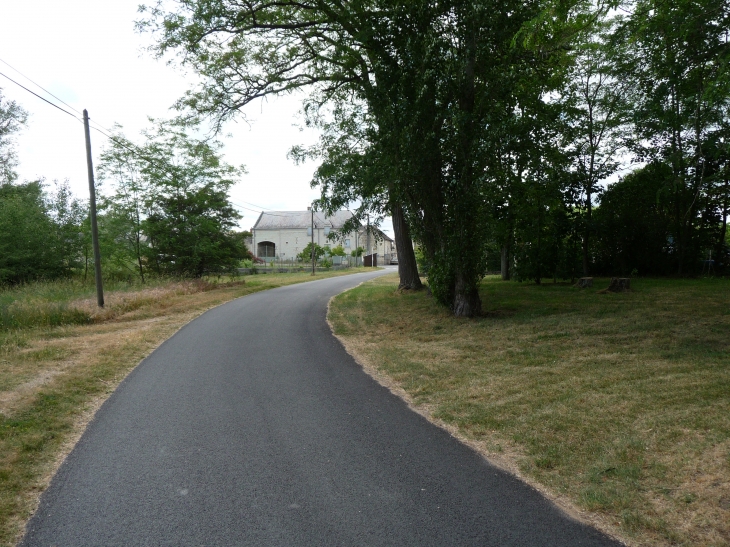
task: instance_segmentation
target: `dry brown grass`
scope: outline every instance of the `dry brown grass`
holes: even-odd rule
[[[82,299],[64,303],[66,309],[79,310],[92,318],[91,324],[22,329],[0,333],[0,544],[8,546],[17,543],[25,523],[36,507],[39,497],[60,464],[73,447],[97,409],[129,372],[147,355],[182,326],[208,309],[235,298],[265,289],[312,280],[307,273],[252,276],[243,281],[218,284],[182,282],[147,289],[107,294],[105,309],[99,310],[94,299]],[[28,307],[28,314],[46,302],[25,300],[12,305]],[[316,279],[347,274],[353,272],[332,272],[317,275]]]
[[[473,321],[453,318],[424,293],[397,294],[393,277],[381,277],[333,300],[330,316],[335,331],[348,348],[385,384],[411,402],[413,406],[476,448],[492,460],[526,479],[577,516],[634,545],[730,546],[730,283],[726,280],[636,280],[631,294],[598,294],[565,286],[542,286],[486,280],[481,289],[487,316]]]

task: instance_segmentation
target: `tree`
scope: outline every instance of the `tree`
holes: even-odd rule
[[[254,257],[247,245],[247,240],[251,240],[252,236],[251,232],[247,230],[243,230],[241,231],[233,231],[229,234],[235,241],[237,246],[243,249],[245,256],[242,258],[245,260],[250,260]]]
[[[102,225],[111,247],[111,255],[122,268],[133,264],[142,280],[148,267],[159,273],[187,277],[199,277],[207,273],[231,270],[249,254],[242,239],[233,232],[240,216],[229,202],[227,193],[244,169],[231,166],[221,160],[219,142],[190,136],[190,126],[184,127],[168,122],[158,122],[152,128],[143,131],[144,145],[137,146],[123,136],[118,128],[107,149],[103,151],[100,167],[101,180],[112,182],[112,192],[104,198],[105,214]]]
[[[314,245],[314,259],[317,261],[324,257],[326,252],[325,248],[316,243],[309,242],[305,248],[297,255],[300,261],[305,262],[311,262],[313,249],[312,245]]]
[[[342,245],[341,244],[331,249],[330,254],[332,256],[336,256],[345,257],[346,253]]]
[[[716,228],[714,236],[715,240],[714,245],[710,245],[712,256],[718,266],[722,264],[724,270],[730,269],[730,246],[727,241],[730,234],[728,230],[728,219],[730,213],[730,119],[724,121],[720,130],[705,144],[708,155],[708,162],[710,187],[708,191],[708,202],[713,210],[711,216],[715,217],[714,222]]]
[[[633,270],[643,275],[665,275],[672,271],[676,242],[671,230],[672,209],[671,204],[671,183],[673,176],[671,166],[656,161],[626,176],[618,182],[610,185],[600,198],[600,205],[596,211],[597,266],[600,271],[612,275],[630,275]]]
[[[141,281],[145,283],[145,263],[144,258],[148,244],[143,231],[143,221],[148,213],[147,201],[152,197],[152,187],[148,178],[144,176],[146,163],[160,159],[145,159],[144,150],[138,150],[136,146],[123,135],[121,126],[115,126],[109,145],[102,152],[98,169],[99,183],[108,182],[112,184],[112,193],[102,197],[100,210],[104,213],[102,219],[102,234],[110,244],[105,246],[105,264],[111,263],[122,269],[129,269],[130,265],[134,264]]]
[[[199,277],[205,274],[235,268],[240,260],[247,256],[247,251],[232,234],[240,215],[229,202],[227,192],[244,169],[231,166],[221,160],[219,142],[192,138],[185,129],[163,121],[143,134],[148,138],[140,151],[140,157],[144,160],[140,168],[148,188],[145,204],[148,214],[142,223],[142,229],[149,239],[149,245],[144,249],[149,261],[159,272],[186,277]]]
[[[192,188],[183,193],[159,197],[143,225],[152,244],[144,251],[156,264],[160,272],[183,277],[200,277],[205,274],[232,271],[240,261],[248,256],[247,251],[231,233],[240,217],[227,200],[226,189],[219,189],[212,183],[198,188]]]
[[[351,103],[364,106],[365,131],[363,146],[341,155],[344,177],[356,174],[352,167],[363,159],[376,167],[366,187],[358,181],[346,192],[392,213],[401,275],[406,271],[417,278],[414,256],[403,257],[399,253],[411,249],[410,235],[422,245],[432,264],[428,280],[435,297],[457,315],[470,316],[481,313],[478,285],[485,270],[486,237],[490,223],[486,190],[494,181],[492,148],[515,87],[538,89],[538,95],[549,93],[558,82],[549,73],[560,59],[581,14],[582,5],[511,1],[496,8],[491,3],[456,0],[444,3],[421,1],[396,3],[379,0],[351,3],[322,0],[248,3],[245,10],[231,0],[189,1],[179,3],[177,11],[167,12],[161,7],[149,9],[150,18],[140,26],[158,31],[157,54],[179,51],[182,61],[202,76],[203,85],[183,98],[177,105],[195,115],[211,116],[216,127],[236,115],[241,107],[259,97],[307,88],[315,105]],[[416,278],[400,282],[421,284]],[[348,136],[350,129],[337,130]]]
[[[44,190],[42,180],[20,184],[0,184],[0,283],[7,284],[23,283],[39,279],[54,279],[68,275],[75,264],[76,250],[72,241],[66,238],[81,230],[75,224],[77,217],[73,211],[76,207],[72,204],[67,214],[60,209],[68,203],[67,194],[55,201],[49,199]],[[58,206],[54,212],[54,206]]]
[[[570,140],[569,151],[573,157],[578,191],[573,202],[582,214],[575,215],[575,219],[582,225],[582,267],[584,276],[589,276],[591,267],[591,240],[593,228],[592,214],[594,197],[600,192],[599,182],[614,173],[619,167],[618,154],[625,145],[625,129],[629,112],[627,108],[627,86],[621,73],[619,59],[623,45],[611,40],[612,21],[602,21],[596,26],[596,30],[576,45],[575,64],[570,68],[568,84],[562,100],[571,118],[570,128],[567,132]]]
[[[14,170],[17,164],[17,160],[14,148],[14,137],[26,123],[27,119],[27,112],[19,105],[14,101],[9,101],[3,97],[2,88],[0,88],[0,185],[10,183],[17,179],[17,175]]]
[[[322,100],[312,100],[305,103],[306,122],[321,129],[320,143],[307,149],[293,147],[291,155],[298,161],[311,158],[322,160],[312,180],[312,187],[319,187],[321,195],[316,205],[329,213],[345,208],[355,209],[354,215],[340,231],[344,234],[359,229],[366,215],[375,226],[389,213],[392,219],[397,249],[401,257],[399,261],[399,289],[419,290],[422,286],[415,261],[411,233],[403,208],[402,200],[396,196],[394,179],[400,176],[384,151],[387,145],[380,145],[378,131],[366,107],[351,91],[340,94],[329,94],[327,98],[331,107],[328,112],[329,116],[322,114]]]
[[[81,267],[84,252],[85,238],[83,226],[89,214],[88,203],[75,197],[71,191],[69,181],[66,180],[62,182],[54,181],[55,191],[46,197],[47,214],[55,228],[54,241],[62,261],[65,275],[69,275]]]
[[[376,79],[387,73],[388,67],[381,63],[389,48],[388,40],[399,35],[392,26],[395,15],[402,23],[408,15],[405,8],[380,5],[343,6],[337,2],[311,2],[255,3],[245,13],[234,3],[221,0],[216,2],[184,3],[177,12],[167,13],[158,8],[149,9],[150,19],[139,24],[143,28],[151,28],[159,32],[158,54],[173,50],[185,51],[184,62],[201,74],[206,83],[200,90],[188,94],[177,106],[213,117],[216,126],[235,115],[242,106],[259,97],[304,88],[314,89],[324,99],[340,91],[355,93],[360,99],[366,96],[377,86]],[[403,224],[397,196],[391,195],[387,198],[394,213],[394,230],[399,253],[412,253],[411,239],[402,230]],[[414,261],[403,255],[400,269],[402,277],[407,274],[405,265]],[[421,285],[416,273],[415,278],[401,281],[409,285]],[[379,75],[372,73],[377,68]]]
[[[714,175],[712,171],[711,141],[720,141],[730,105],[730,80],[727,76],[727,67],[730,62],[730,47],[727,30],[730,26],[730,4],[725,0],[680,1],[667,3],[654,0],[639,0],[620,30],[619,39],[630,45],[626,76],[635,83],[633,91],[636,141],[633,148],[639,160],[664,163],[671,168],[672,175],[667,187],[671,201],[676,272],[680,275],[697,268],[704,245],[701,224],[706,222]],[[718,206],[714,205],[715,215],[719,215]]]

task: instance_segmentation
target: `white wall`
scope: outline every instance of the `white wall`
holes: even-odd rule
[[[275,251],[276,257],[280,260],[293,260],[311,241],[311,235],[308,235],[308,229],[292,229],[270,230],[257,229],[253,231],[251,251],[256,255],[258,252],[258,243],[265,241],[269,241],[274,243],[276,247]],[[323,246],[328,245],[333,248],[341,242],[348,256],[349,256],[351,251],[356,249],[356,244],[362,245],[353,233],[340,240],[330,241],[326,235],[323,228],[315,228],[314,233],[314,240],[318,245]],[[350,246],[345,246],[344,239],[350,239]]]

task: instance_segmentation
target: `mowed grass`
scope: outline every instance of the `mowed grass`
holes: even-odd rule
[[[339,296],[331,304],[330,317],[335,333],[381,380],[405,391],[412,404],[499,463],[525,477],[573,513],[634,545],[730,546],[730,279],[678,280],[633,279],[631,293],[598,294],[609,280],[595,280],[597,288],[584,290],[549,282],[541,286],[486,278],[480,288],[486,316],[471,320],[454,318],[424,292],[396,293],[397,278],[386,275]]]
[[[351,270],[318,274],[313,278],[307,273],[258,275],[232,280],[220,279],[172,282],[157,281],[147,285],[115,285],[106,294],[104,310],[97,309],[94,287],[71,282],[37,284],[0,292],[0,310],[4,314],[0,329],[0,545],[15,545],[42,492],[60,463],[73,446],[96,410],[122,380],[145,356],[182,326],[209,308],[241,296],[270,288],[356,272]]]

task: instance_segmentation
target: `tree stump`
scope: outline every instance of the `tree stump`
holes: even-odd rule
[[[581,277],[577,282],[575,286],[579,288],[588,288],[593,286],[593,278],[591,277]]]
[[[617,278],[615,277],[611,279],[609,286],[607,290],[611,292],[622,292],[630,289],[630,278]]]

